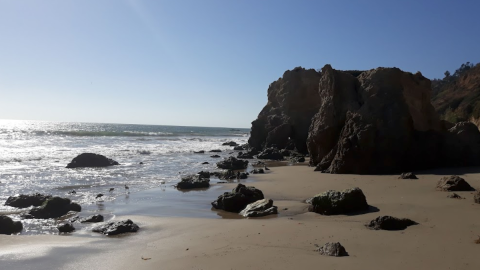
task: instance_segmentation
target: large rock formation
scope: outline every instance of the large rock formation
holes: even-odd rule
[[[274,145],[279,148],[285,148],[289,142],[289,137],[294,143],[296,148],[301,152],[307,153],[306,141],[310,124],[313,116],[317,113],[320,105],[320,97],[318,94],[318,83],[321,75],[316,71],[312,69],[307,70],[299,67],[290,71],[286,71],[281,78],[271,84],[268,89],[268,103],[262,110],[255,121],[252,122],[251,136],[249,140],[249,146],[260,149]]]

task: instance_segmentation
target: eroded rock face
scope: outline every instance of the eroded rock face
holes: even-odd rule
[[[20,208],[26,208],[32,206],[39,206],[43,204],[46,200],[51,198],[53,196],[36,193],[37,194],[29,195],[22,194],[14,196],[11,196],[6,200],[5,205],[8,206]]]
[[[264,196],[262,191],[250,186],[248,187],[242,184],[238,184],[236,188],[231,191],[233,192],[226,192],[218,197],[218,199],[212,202],[212,206],[217,209],[220,209],[231,212],[235,212],[237,213],[244,209],[248,204],[255,202],[259,200],[264,199]]]
[[[403,230],[407,228],[408,226],[417,225],[418,223],[409,219],[401,218],[403,219],[393,217],[391,216],[380,216],[375,219],[369,222],[366,226],[371,229],[378,230]]]
[[[222,161],[217,163],[217,167],[222,169],[233,170],[239,170],[247,168],[248,164],[248,161],[244,160],[240,160],[232,156],[227,158]]]
[[[112,222],[102,225],[92,229],[93,232],[96,232],[101,233],[108,236],[121,234],[123,233],[136,232],[139,230],[139,226],[132,221],[132,220],[128,219],[128,220]]]
[[[263,199],[247,205],[239,214],[245,217],[260,217],[273,214],[277,214],[278,212],[277,207],[273,205],[273,200],[269,199]]]
[[[474,191],[475,189],[470,186],[464,179],[458,176],[454,175],[453,176],[443,177],[437,184],[437,189],[443,191]]]
[[[116,165],[119,165],[119,163],[102,155],[97,154],[93,153],[83,153],[73,159],[66,167],[67,168],[91,167],[104,167]]]
[[[295,68],[284,73],[282,77],[269,85],[268,92],[268,100],[267,104],[262,110],[255,121],[252,122],[251,136],[249,140],[249,145],[258,149],[262,149],[274,145],[279,148],[285,148],[289,143],[290,137],[294,145],[300,152],[307,153],[306,141],[310,124],[313,116],[317,113],[320,105],[320,98],[318,94],[318,83],[320,78],[320,74],[312,69]]]
[[[331,215],[342,214],[359,211],[363,211],[369,209],[369,206],[366,200],[365,196],[360,188],[356,187],[356,188],[349,189],[342,191],[338,191],[330,190],[319,194],[310,199],[306,201],[311,204],[309,208],[309,211],[318,213],[324,215]]]
[[[317,251],[322,255],[329,256],[341,257],[342,256],[348,256],[348,254],[343,246],[338,242],[334,243],[329,242],[327,243],[321,247],[319,247]]]
[[[0,234],[4,234],[9,235],[19,233],[23,230],[23,224],[19,221],[13,221],[10,217],[2,215],[0,215]]]
[[[60,217],[66,214],[70,211],[81,212],[81,207],[79,204],[71,202],[70,198],[53,197],[45,201],[42,206],[31,209],[25,216],[25,218],[32,218],[41,219],[56,218]]]

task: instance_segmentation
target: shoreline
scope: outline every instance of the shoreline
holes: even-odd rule
[[[480,246],[473,243],[480,233],[480,205],[474,204],[472,192],[456,192],[467,199],[461,200],[447,198],[448,192],[435,191],[435,184],[441,177],[456,174],[461,176],[475,188],[480,188],[480,168],[464,168],[442,169],[417,172],[418,180],[400,180],[397,175],[344,175],[315,173],[312,167],[302,166],[271,167],[270,173],[253,177],[255,181],[248,183],[263,191],[265,197],[273,199],[279,210],[279,215],[252,219],[222,219],[181,217],[117,216],[116,220],[130,218],[141,227],[139,233],[116,237],[99,237],[89,231],[79,237],[52,235],[30,235],[12,236],[0,235],[0,259],[2,266],[10,266],[15,269],[83,269],[88,267],[98,269],[197,269],[285,269],[315,267],[325,267],[333,269],[423,269],[427,268],[444,269],[478,269],[480,263],[477,259]],[[324,216],[306,211],[307,205],[302,201],[316,194],[331,189],[339,190],[359,186],[365,194],[368,203],[377,210],[357,215]],[[375,231],[365,228],[364,224],[380,215],[390,215],[401,218],[409,218],[420,223],[403,231]],[[339,241],[344,245],[350,256],[340,258],[320,256],[313,245]]]

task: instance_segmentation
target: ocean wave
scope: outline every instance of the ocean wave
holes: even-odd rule
[[[38,136],[48,136],[50,135],[80,137],[243,137],[248,136],[248,133],[222,134],[216,134],[194,133],[178,133],[160,132],[122,131],[35,131],[34,134]]]

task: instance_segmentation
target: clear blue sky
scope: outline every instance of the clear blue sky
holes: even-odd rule
[[[317,69],[328,63],[337,69],[371,69],[379,66],[396,67],[413,72],[420,71],[428,78],[442,77],[446,70],[453,71],[466,61],[480,63],[480,1],[368,1],[327,1],[190,0],[149,1],[119,0],[62,0],[54,1],[0,0],[0,119],[18,119],[207,126],[248,127],[266,103],[268,85],[281,76],[285,70],[300,66]]]

